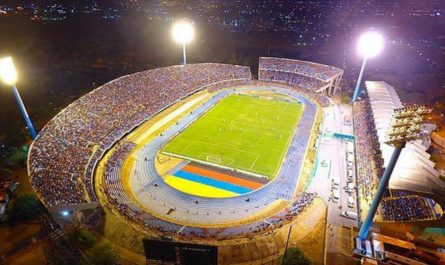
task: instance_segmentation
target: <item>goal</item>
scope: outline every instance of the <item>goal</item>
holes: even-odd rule
[[[221,159],[220,157],[207,155],[206,160],[207,162],[215,164],[221,164]]]

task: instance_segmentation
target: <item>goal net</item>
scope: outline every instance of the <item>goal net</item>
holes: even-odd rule
[[[217,164],[221,164],[221,158],[216,156],[209,156],[209,154],[206,158],[206,161],[210,163]]]
[[[169,161],[171,158],[171,156],[169,155],[158,155],[157,158],[158,163],[162,164]]]

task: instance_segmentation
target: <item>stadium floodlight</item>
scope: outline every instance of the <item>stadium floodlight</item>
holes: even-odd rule
[[[383,49],[384,44],[384,40],[382,35],[380,33],[373,31],[364,34],[359,38],[358,45],[358,53],[365,58],[371,58],[375,57],[381,53]]]
[[[363,61],[359,75],[359,77],[355,89],[352,101],[354,103],[357,99],[359,91],[367,61],[370,58],[376,57],[378,55],[382,52],[384,45],[384,40],[383,36],[379,33],[375,31],[372,31],[365,33],[359,38],[358,43],[357,50],[359,54],[363,57]]]
[[[4,83],[11,86],[15,85],[15,84],[17,80],[17,74],[13,61],[11,57],[5,57],[7,58],[0,59],[0,76]]]
[[[405,146],[407,142],[415,140],[419,138],[419,134],[421,130],[421,124],[425,121],[425,117],[432,111],[424,106],[415,106],[411,107],[396,109],[393,115],[392,120],[387,132],[385,143],[395,148],[392,155],[381,179],[373,200],[366,217],[360,228],[358,236],[360,240],[365,240],[367,237],[379,205],[387,188],[391,176],[402,150]],[[409,120],[407,123],[407,116]]]
[[[18,91],[16,87],[17,77],[17,73],[13,61],[11,57],[7,57],[0,60],[0,77],[6,85],[11,86],[18,105],[32,138],[34,140],[36,136],[36,132],[30,119],[23,102]]]
[[[186,66],[186,45],[190,43],[192,40],[194,36],[194,30],[193,25],[189,22],[185,21],[181,21],[174,24],[172,30],[172,36],[175,41],[183,46],[183,65]]]

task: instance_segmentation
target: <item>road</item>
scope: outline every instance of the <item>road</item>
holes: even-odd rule
[[[308,187],[308,192],[316,192],[324,199],[328,206],[326,245],[326,264],[344,264],[345,260],[349,260],[348,255],[350,256],[352,247],[350,243],[350,228],[357,225],[357,221],[341,216],[342,212],[357,212],[356,203],[356,188],[348,193],[345,188],[351,183],[355,187],[355,176],[352,182],[348,179],[348,171],[355,172],[353,161],[348,164],[348,159],[354,161],[353,141],[342,138],[334,134],[352,135],[353,131],[351,118],[352,110],[350,106],[346,105],[332,105],[323,109],[324,117],[322,127],[322,134],[320,134],[318,152],[312,181]],[[348,199],[352,197],[353,205],[348,205]],[[339,196],[334,196],[334,190],[337,190]]]

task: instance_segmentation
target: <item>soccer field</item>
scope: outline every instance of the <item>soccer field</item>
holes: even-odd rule
[[[269,178],[274,177],[278,170],[294,130],[303,110],[303,105],[294,101],[288,102],[245,95],[231,95],[223,99],[184,131],[177,136],[164,147],[163,151],[169,153],[191,158],[197,160],[208,162],[263,175]]]

